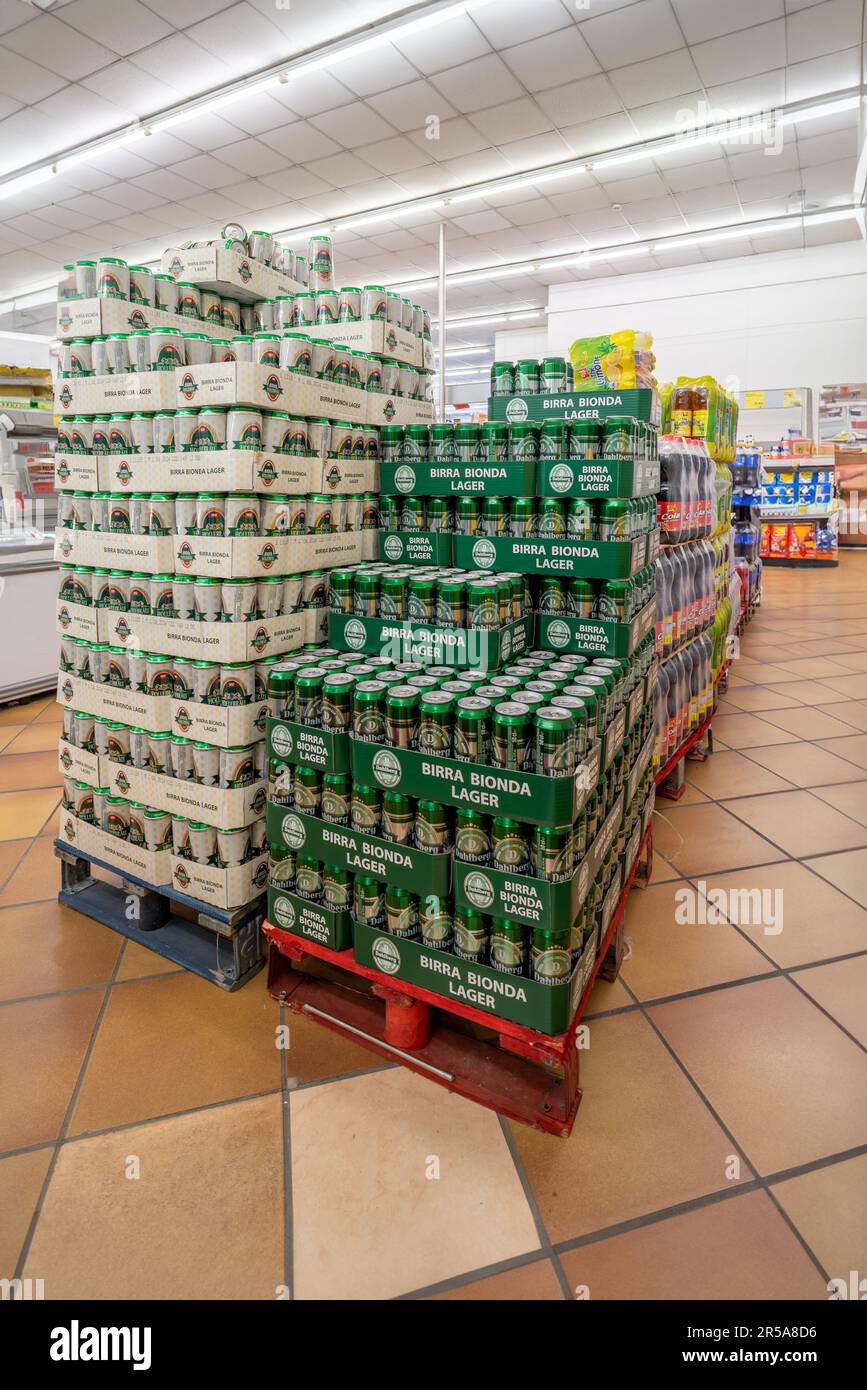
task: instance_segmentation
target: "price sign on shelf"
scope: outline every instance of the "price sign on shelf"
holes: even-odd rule
[[[783,391],[783,407],[800,407],[801,403],[800,391],[797,389],[788,388]]]
[[[765,391],[753,390],[744,392],[744,409],[760,409],[765,407]]]

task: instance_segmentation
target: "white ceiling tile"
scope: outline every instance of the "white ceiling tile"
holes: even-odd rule
[[[538,91],[557,86],[573,78],[581,78],[598,73],[600,66],[577,27],[573,26],[517,46],[502,50],[502,58],[509,68],[530,91]]]
[[[219,159],[240,172],[254,177],[263,174],[275,172],[285,166],[285,157],[255,138],[251,137],[220,148],[218,154]]]
[[[645,173],[619,179],[605,185],[613,203],[625,204],[640,199],[663,197],[668,191],[662,177],[656,173]]]
[[[287,44],[284,34],[259,11],[242,1],[185,30],[189,38],[225,62],[237,73],[260,68],[278,62],[287,55]]]
[[[724,5],[708,4],[706,0],[672,0],[673,6],[688,43],[693,44],[714,38],[764,22],[783,17],[784,12],[784,0],[727,0]]]
[[[226,220],[244,213],[255,212],[272,205],[274,201],[274,191],[256,180],[243,180],[219,191],[224,196],[226,205]]]
[[[271,174],[263,175],[261,179],[263,185],[284,196],[294,199],[303,199],[314,197],[319,193],[325,192],[332,186],[308,170],[299,166],[293,166]]]
[[[80,230],[84,226],[89,225],[90,219],[59,204],[51,204],[50,213],[54,236],[60,228],[71,232]]]
[[[219,192],[211,191],[198,194],[185,200],[186,206],[194,210],[198,215],[213,221],[214,225],[223,225],[227,219],[234,215],[236,209],[232,207],[231,189],[224,187]]]
[[[799,178],[797,172],[783,170],[778,173],[768,173],[758,177],[736,180],[735,184],[739,197],[745,202],[776,197],[785,197],[799,187]]]
[[[557,193],[552,192],[550,186],[547,193],[548,200],[559,214],[571,217],[576,214],[582,214],[595,210],[610,210],[611,198],[609,192],[592,181],[591,175],[583,175],[577,180],[572,181],[567,186],[569,190]]]
[[[767,173],[776,175],[786,171],[796,171],[799,167],[799,149],[797,143],[792,141],[777,152],[770,146],[765,149],[758,147],[737,149],[729,152],[728,161],[731,176],[736,180],[758,177],[763,178]]]
[[[112,0],[109,6],[102,0],[76,0],[75,4],[65,7],[63,11],[63,21],[85,35],[106,45],[119,55],[127,56],[161,40],[171,32],[171,26],[138,0]]]
[[[854,156],[835,161],[818,168],[808,168],[803,171],[803,186],[809,199],[817,199],[821,201],[833,199],[851,201],[856,162]]]
[[[811,138],[800,138],[796,147],[801,166],[805,168],[834,162],[840,159],[857,156],[858,144],[857,128],[853,126],[850,130],[827,135],[815,136]],[[809,131],[809,124],[803,128]]]
[[[73,211],[89,217],[95,221],[99,219],[110,220],[118,213],[118,205],[94,194],[86,193],[67,200],[65,205]]]
[[[427,28],[418,33],[395,37],[394,45],[419,71],[429,74],[442,71],[491,53],[491,46],[469,17],[459,16],[443,24]]]
[[[364,155],[367,162],[384,174],[395,174],[405,170],[417,168],[432,161],[432,155],[427,151],[420,148],[404,136],[395,136],[389,139],[365,146]]]
[[[705,230],[718,225],[736,220],[740,212],[740,206],[733,191],[719,190],[714,189],[710,198],[704,188],[678,193],[678,200],[690,231]]]
[[[409,249],[418,250],[418,242],[413,233],[403,229],[398,229],[370,238],[372,242],[382,250],[391,251],[403,251]]]
[[[599,74],[538,93],[536,100],[539,106],[558,127],[587,122],[593,118],[610,115],[622,111],[622,104],[607,75]]]
[[[716,119],[728,118],[740,114],[759,111],[781,103],[785,100],[785,69],[781,67],[746,78],[707,86],[708,99]]]
[[[435,115],[442,124],[455,115],[455,110],[438,90],[422,79],[390,91],[369,97],[369,104],[387,121],[398,130],[425,137],[427,119]],[[487,101],[479,105],[488,105]]]
[[[216,115],[203,115],[194,120],[184,121],[182,127],[183,141],[197,153],[209,153],[223,146],[239,141],[246,132],[228,121]]]
[[[863,10],[862,0],[826,0],[821,3],[794,15],[790,15],[787,21],[787,55],[790,62],[796,62],[850,47],[860,41]]]
[[[394,174],[395,181],[408,193],[415,197],[419,197],[435,194],[441,191],[446,181],[442,168],[435,165],[429,165],[422,168],[408,170]]]
[[[24,246],[31,242],[42,242],[53,238],[57,228],[43,218],[31,213],[26,213],[4,219],[4,231],[14,233],[18,244]]]
[[[208,190],[218,189],[237,181],[237,167],[205,154],[200,154],[171,166],[171,171],[184,179],[188,179],[201,188]]]
[[[2,39],[5,46],[68,80],[77,80],[111,63],[116,55],[100,44],[96,43],[49,15],[43,15],[38,19],[14,30]]]
[[[5,119],[0,125],[0,172],[26,165],[54,151],[57,146],[57,130],[53,122],[44,114],[32,108],[24,107]]]
[[[436,138],[429,138],[428,132],[410,131],[407,137],[421,149],[437,160],[445,160],[486,148],[488,142],[470,122],[463,118],[456,118],[442,122],[433,134]]]
[[[692,52],[697,68],[705,84],[729,82],[759,74],[783,66],[786,61],[786,21],[776,20],[749,29],[749,42],[740,34],[732,34],[692,46]]]
[[[435,85],[457,110],[468,113],[510,100],[522,94],[521,87],[500,59],[494,54],[487,56],[437,74]]]
[[[499,147],[500,152],[507,161],[513,171],[518,171],[536,168],[548,163],[553,163],[570,160],[572,153],[570,146],[558,132],[551,132],[520,140],[512,141]]]
[[[175,103],[181,90],[162,81],[128,61],[117,62],[94,76],[83,78],[82,85],[111,101],[124,105],[139,117],[150,115]]]
[[[416,68],[399,53],[392,44],[366,54],[363,63],[353,65],[348,62],[341,64],[338,69],[341,80],[350,90],[360,96],[367,96],[410,83],[417,75]]]
[[[179,176],[166,169],[158,169],[133,181],[136,186],[159,195],[170,200],[179,200],[201,191],[197,186],[191,185],[190,181]]]
[[[611,73],[611,82],[627,107],[641,106],[652,102],[693,92],[702,84],[688,49],[680,48],[665,55],[620,68]]]
[[[87,161],[88,166],[110,175],[112,179],[121,181],[138,176],[151,171],[155,167],[154,162],[143,158],[132,150],[120,148],[110,153],[96,154]]]
[[[453,224],[464,232],[474,235],[503,230],[509,227],[509,221],[493,209],[476,212],[465,215],[452,217]]]
[[[697,124],[707,119],[707,102],[702,90],[630,108],[630,114],[640,136],[645,139],[681,134],[694,127],[690,122],[691,116]]]
[[[843,222],[806,229],[804,239],[808,246],[859,240],[861,235],[857,225],[853,222]]]
[[[33,14],[20,4],[20,0],[0,0],[0,34],[5,34],[32,20]]]
[[[533,136],[552,129],[551,123],[531,98],[524,97],[517,100],[474,113],[472,119],[473,124],[486,136],[492,145],[501,146],[512,140]]]
[[[355,154],[342,153],[317,161],[312,171],[337,187],[349,187],[364,181],[376,172]]]
[[[640,0],[629,7],[628,18],[616,11],[584,20],[581,25],[581,31],[601,65],[608,70],[656,56],[683,46],[683,39],[668,0]]]
[[[321,70],[305,77],[292,78],[280,92],[287,105],[300,116],[309,117],[355,100],[355,95],[336,78]],[[334,71],[339,74],[343,65],[339,63]]]
[[[544,198],[529,202],[515,203],[500,209],[501,214],[518,228],[530,227],[534,224],[550,220],[552,212],[551,206]]]
[[[340,152],[340,145],[312,124],[304,121],[296,121],[287,124],[279,129],[271,131],[261,137],[262,143],[285,157],[284,162],[293,163],[318,159]]]
[[[175,89],[178,94],[191,95],[200,93],[230,79],[233,74],[228,66],[189,40],[184,34],[176,33],[135,54],[135,65]]]
[[[311,123],[330,137],[347,148],[351,149],[384,139],[395,133],[393,127],[368,105],[362,102],[355,102],[311,118]]]
[[[110,186],[110,199],[122,207],[134,211],[146,211],[164,204],[165,200],[160,195],[126,182],[113,181]]]
[[[0,286],[7,288],[17,287],[21,282],[27,280],[32,281],[53,271],[56,264],[49,258],[29,250],[21,250],[0,256]]]
[[[562,128],[561,133],[576,156],[585,156],[635,142],[635,130],[627,115],[612,115],[607,117]]]
[[[563,28],[573,20],[559,0],[532,0],[531,5],[524,0],[498,0],[498,4],[483,6],[473,14],[473,20],[486,36],[494,49],[499,50]]]
[[[0,45],[0,90],[7,97],[29,103],[34,103],[61,89],[64,83],[62,78],[6,47]]]
[[[814,58],[803,62],[789,65],[786,71],[786,100],[797,101],[827,94],[839,89],[857,85],[859,78],[859,55],[857,46],[836,53]]]
[[[235,0],[183,0],[183,9],[179,12],[178,0],[147,0],[148,7],[177,28],[184,29],[233,4]]]
[[[168,132],[150,134],[142,148],[147,151],[147,158],[153,163],[163,167],[178,163],[185,159],[194,157],[199,152],[194,146],[187,144],[185,140]]]
[[[500,178],[513,172],[505,158],[493,149],[466,155],[446,162],[445,167],[448,173],[448,183],[454,186],[460,186]]]
[[[263,92],[245,98],[243,102],[235,104],[230,110],[230,118],[233,125],[245,134],[256,135],[277,129],[296,120],[298,114],[277,96]]]
[[[71,84],[38,103],[35,109],[48,116],[54,124],[57,135],[57,148],[73,145],[115,130],[129,122],[133,113],[106,100],[93,91],[78,85]]]

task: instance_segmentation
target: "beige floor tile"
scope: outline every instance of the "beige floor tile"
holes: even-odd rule
[[[721,1119],[762,1174],[774,1173],[867,1143],[867,1056],[788,981],[778,977],[655,1006],[651,1015]]]
[[[560,1258],[572,1292],[587,1289],[591,1300],[723,1300],[750,1301],[818,1299],[826,1296],[824,1281],[781,1215],[763,1192],[748,1193],[564,1253]]]
[[[751,793],[755,794],[789,790],[791,784],[737,751],[717,752],[704,763],[688,763],[686,767],[686,779],[712,799],[723,800]]]
[[[56,747],[46,751],[37,752],[15,753],[8,750],[0,757],[0,793],[17,793],[32,789],[58,787],[62,785],[62,776],[59,770]]]
[[[797,736],[785,730],[776,728],[756,715],[748,712],[734,715],[719,716],[713,721],[714,738],[723,741],[728,747],[740,749],[791,743],[796,741]]]
[[[725,904],[728,916],[778,965],[787,967],[867,950],[867,911],[840,893],[803,865],[785,862],[730,874],[710,875],[704,880],[706,891],[719,890],[726,895]],[[723,905],[718,897],[711,901]]]
[[[0,1160],[0,1279],[13,1277],[52,1155],[53,1149],[46,1148],[32,1152],[11,1156]]]
[[[0,754],[9,748],[9,745],[28,727],[24,724],[18,725],[10,724],[4,726],[0,724]]]
[[[754,748],[749,750],[749,758],[754,762],[783,778],[796,787],[808,788],[860,780],[863,778],[863,769],[823,747],[806,742],[772,748]]]
[[[8,879],[0,897],[0,908],[10,905],[55,899],[61,887],[60,864],[56,857],[52,839],[46,836],[35,839]]]
[[[796,675],[801,679],[825,679],[830,676],[841,676],[847,673],[848,668],[841,664],[837,660],[827,657],[817,656],[801,659],[789,660],[780,656],[775,659],[777,663]]]
[[[773,1185],[772,1192],[831,1278],[842,1278],[848,1286],[850,1270],[856,1269],[862,1277],[867,1264],[867,1155],[863,1155],[827,1166]]]
[[[800,680],[795,679],[785,684],[769,683],[766,688],[776,694],[783,693],[806,705],[824,705],[849,698],[834,691],[829,685],[813,680]]]
[[[33,720],[33,724],[51,723],[55,723],[62,719],[62,709],[55,699],[51,698],[47,703],[43,709],[37,714]]]
[[[625,931],[630,943],[629,957],[620,969],[624,983],[641,1000],[655,999],[766,973],[774,968],[726,921],[716,925],[699,922],[707,913],[706,899],[688,884],[675,882],[651,887],[645,892],[630,897],[625,915]]]
[[[0,887],[5,884],[31,845],[31,840],[0,840]]]
[[[11,756],[39,752],[56,752],[62,725],[57,723],[35,722],[20,731],[13,741],[3,749],[3,754]]]
[[[739,711],[749,713],[761,712],[766,710],[797,709],[801,707],[801,702],[782,692],[782,688],[776,688],[754,685],[730,691],[726,697],[726,704],[731,706],[731,712]]]
[[[225,993],[204,980],[188,973],[159,976],[113,988],[70,1124],[70,1134],[78,1135],[280,1087],[280,1057],[276,1044],[277,1006],[257,979],[235,993]]]
[[[802,858],[806,855],[867,846],[867,828],[830,806],[817,801],[811,792],[802,790],[728,800],[725,808],[794,858]]]
[[[840,665],[852,672],[867,672],[867,651],[851,651],[838,657],[837,659]]]
[[[100,924],[53,901],[0,909],[0,999],[16,999],[110,982],[123,939]]]
[[[813,789],[811,794],[832,806],[860,824],[867,825],[867,780],[835,785]]]
[[[795,709],[780,711],[771,710],[763,711],[760,716],[764,721],[794,734],[801,739],[813,741],[851,736],[853,727],[826,711],[821,711],[813,707],[802,706]]]
[[[52,788],[41,790],[21,790],[0,794],[0,840],[28,838],[37,835],[57,805],[58,795]]]
[[[836,704],[826,706],[820,705],[816,707],[817,712],[831,715],[848,726],[867,732],[867,701],[843,701]]]
[[[842,737],[830,737],[826,739],[817,740],[818,746],[835,755],[845,759],[863,770],[867,768],[867,734],[853,734],[850,730],[847,735]]]
[[[295,1294],[300,1299],[382,1299],[427,1286],[540,1248],[532,1214],[496,1115],[399,1068],[301,1091],[290,1100],[293,1186]],[[428,1177],[437,1161],[439,1178]]]
[[[27,1147],[57,1139],[104,997],[101,990],[88,991],[7,1005],[0,1009],[0,1050],[4,1063],[0,1076],[0,1152]]]
[[[13,725],[28,724],[51,703],[57,703],[44,697],[38,697],[24,702],[0,706],[0,725]]]
[[[655,844],[681,873],[687,877],[774,862],[784,857],[782,851],[739,821],[720,806],[708,804],[665,811],[656,817],[654,832]]]
[[[655,846],[652,870],[652,883],[659,883],[666,882],[680,877],[679,871],[663,857],[659,850]],[[666,814],[669,807],[675,805],[659,798],[657,793],[657,809],[654,824],[658,823],[660,816]]]
[[[847,699],[858,700],[867,698],[867,673],[862,672],[841,676],[823,678],[823,684],[827,684],[832,690],[842,695]]]
[[[811,868],[862,906],[867,907],[867,850],[854,850],[805,860],[807,867]]]
[[[557,1243],[728,1188],[726,1165],[732,1145],[646,1020],[635,1012],[591,1023],[588,1048],[579,1055],[583,1097],[571,1138],[552,1144],[550,1138],[519,1124],[512,1127],[514,1139],[550,1238]],[[744,1164],[740,1180],[748,1181],[752,1175]]]
[[[65,1145],[51,1179],[24,1273],[45,1280],[46,1298],[85,1300],[122,1299],[274,1299],[283,1281],[283,1153],[280,1097],[275,1095],[212,1109]],[[130,1157],[138,1158],[140,1177],[128,1178]]]
[[[455,1289],[432,1296],[433,1301],[564,1301],[565,1295],[551,1261],[545,1259],[459,1286]]]
[[[181,968],[176,963],[161,956],[137,942],[128,941],[118,970],[117,981],[124,981],[178,972]]]
[[[634,1001],[625,988],[620,978],[614,981],[607,981],[597,976],[590,997],[586,1011],[586,1016],[595,1016],[614,1009],[634,1006]]]
[[[867,953],[849,959],[798,971],[794,978],[799,985],[840,1024],[867,1047],[867,1015],[864,1005],[867,994]]]
[[[758,684],[767,685],[783,686],[797,683],[807,678],[790,670],[779,662],[767,662],[763,661],[750,666],[748,674],[749,679]]]

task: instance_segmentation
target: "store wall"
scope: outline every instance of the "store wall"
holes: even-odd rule
[[[49,347],[48,343],[30,341],[25,339],[6,337],[0,331],[0,365],[31,367],[45,369],[50,366]]]
[[[623,328],[646,328],[653,333],[659,381],[670,380],[680,374],[710,373],[733,389],[811,386],[816,393],[822,384],[863,380],[867,351],[867,247],[860,241],[778,253],[551,287],[546,350],[563,354],[575,338]],[[497,355],[507,355],[504,335],[497,335]]]

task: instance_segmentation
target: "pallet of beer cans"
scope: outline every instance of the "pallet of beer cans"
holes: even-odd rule
[[[650,672],[647,648],[639,660],[595,663],[534,650],[500,674],[335,651],[323,660],[306,653],[275,664],[269,679],[269,918],[280,926],[339,951],[352,945],[360,962],[550,1034],[563,1030],[589,979],[623,872],[650,789]]]

